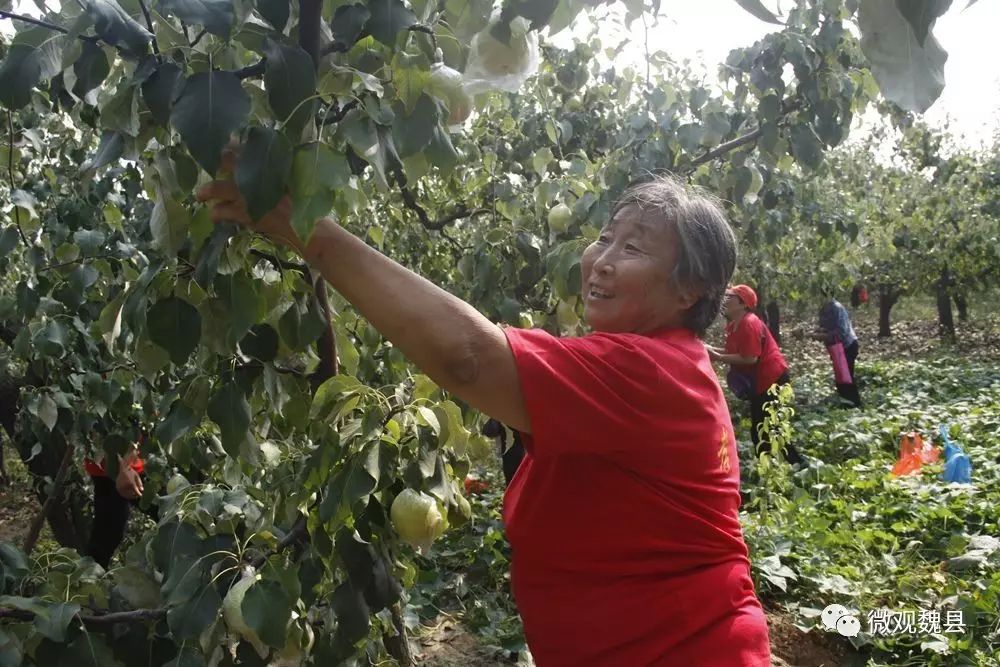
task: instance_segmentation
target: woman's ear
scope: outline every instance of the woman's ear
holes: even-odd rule
[[[682,288],[679,292],[679,302],[683,309],[687,310],[698,302],[702,295],[698,290],[691,288]]]

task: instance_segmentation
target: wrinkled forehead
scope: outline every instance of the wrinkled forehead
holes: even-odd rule
[[[633,203],[628,203],[616,209],[605,227],[610,228],[626,227],[639,235],[652,238],[657,237],[665,239],[672,239],[675,231],[674,226],[662,210],[652,207],[648,207]]]

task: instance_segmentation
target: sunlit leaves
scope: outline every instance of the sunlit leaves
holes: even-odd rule
[[[927,34],[924,40],[920,41],[911,24],[900,11],[900,4],[893,0],[865,0],[861,5],[859,20],[862,35],[861,45],[871,64],[871,70],[878,82],[882,92],[887,98],[907,110],[919,112],[925,112],[940,95],[944,87],[944,65],[948,55],[933,35]]]

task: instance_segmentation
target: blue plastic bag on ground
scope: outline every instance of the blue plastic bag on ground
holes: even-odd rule
[[[971,462],[960,446],[949,438],[947,425],[940,425],[939,430],[944,445],[945,465],[942,475],[943,479],[948,482],[965,483],[971,483]]]

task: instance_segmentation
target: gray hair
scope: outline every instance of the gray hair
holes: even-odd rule
[[[695,186],[689,186],[672,176],[655,176],[650,180],[630,185],[615,204],[611,212],[611,220],[624,208],[635,205],[645,212],[652,212],[675,230],[678,240],[676,264],[671,279],[675,286],[694,289],[700,292],[698,300],[685,312],[683,325],[701,337],[720,313],[725,292],[736,266],[737,254],[737,241],[718,198]]]

